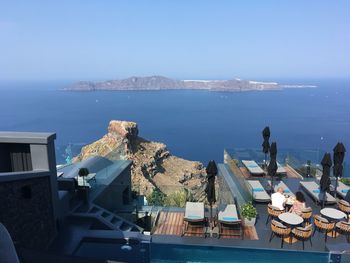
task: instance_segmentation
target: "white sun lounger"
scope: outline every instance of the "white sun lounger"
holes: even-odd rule
[[[278,162],[277,161],[277,166],[278,168],[276,173],[279,174],[286,174],[287,173],[285,168]]]
[[[248,185],[249,189],[251,189],[252,197],[253,195],[253,200],[257,202],[268,202],[270,201],[270,197],[261,184],[258,180],[246,180],[246,181]]]
[[[223,230],[226,228],[234,229],[235,228],[239,230],[237,234],[228,234],[231,236],[239,236],[243,238],[243,233],[241,221],[238,215],[237,209],[235,204],[228,204],[224,209],[220,209],[220,210],[218,214],[218,225],[219,229],[218,238],[223,234]]]
[[[323,201],[322,200],[323,196],[321,194],[320,187],[316,182],[312,181],[301,181],[300,184],[305,190],[315,201],[319,203]],[[329,204],[336,203],[336,199],[328,193],[326,193],[326,198],[325,203]]]
[[[264,173],[264,171],[255,161],[251,160],[242,160],[243,165],[245,166],[252,175],[263,175]]]
[[[343,198],[345,198],[345,197],[347,193],[350,189],[350,187],[346,185],[340,181],[338,181],[337,192],[337,194]]]
[[[191,231],[188,227],[195,228],[202,228],[204,237],[205,237],[205,224],[204,207],[204,203],[202,202],[186,202],[186,205],[184,219],[183,231],[182,235],[184,235],[187,233],[196,233],[195,231]]]
[[[274,192],[276,192],[279,187],[282,187],[284,190],[284,194],[286,194],[290,196],[295,196],[294,194],[283,181],[277,181],[279,182],[274,181]],[[271,187],[271,181],[269,180],[267,180],[268,183]]]

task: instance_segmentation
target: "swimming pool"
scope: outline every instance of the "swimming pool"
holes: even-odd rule
[[[212,263],[216,262],[221,263],[251,262],[266,263],[290,263],[295,262],[302,263],[307,262],[328,263],[330,260],[330,254],[326,252],[308,252],[296,251],[274,250],[247,248],[218,247],[208,246],[178,245],[160,244],[151,243],[150,258],[150,262],[155,263],[171,263],[176,262],[180,263],[184,262],[189,263],[199,262],[208,263]]]

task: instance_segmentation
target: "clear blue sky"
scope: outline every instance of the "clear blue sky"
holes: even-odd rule
[[[350,1],[335,0],[245,1],[192,1],[188,0],[160,1],[88,1],[84,0],[50,1],[0,1],[0,79],[19,80],[32,80],[87,79],[91,80],[121,78],[133,75],[150,75],[157,74],[180,79],[221,79],[239,77],[248,79],[269,78],[307,78],[350,77]]]

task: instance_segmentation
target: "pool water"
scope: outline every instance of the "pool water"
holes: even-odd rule
[[[176,262],[181,263],[197,263],[201,262],[206,263],[216,262],[221,263],[249,262],[270,263],[290,263],[294,262],[303,263],[303,262],[307,263],[311,262],[324,263],[329,262],[330,253],[322,252],[308,252],[296,251],[274,250],[259,249],[233,248],[221,247],[199,246],[176,245],[164,244],[151,244],[151,262],[154,263]]]

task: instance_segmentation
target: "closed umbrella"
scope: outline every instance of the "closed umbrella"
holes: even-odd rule
[[[333,159],[334,163],[333,170],[333,174],[336,178],[335,190],[336,189],[337,189],[338,185],[338,181],[339,177],[342,177],[343,173],[343,163],[345,155],[346,150],[344,145],[343,144],[338,142],[336,146],[334,147],[333,152]],[[335,195],[336,195],[336,191],[335,191]]]
[[[217,166],[214,160],[210,160],[206,168],[207,176],[207,182],[206,193],[208,202],[210,205],[210,218],[212,221],[212,204],[216,202],[215,185],[215,178],[217,174],[218,170],[217,171]]]
[[[270,160],[269,165],[267,171],[268,169],[268,175],[270,175],[271,179],[271,191],[273,191],[273,180],[276,175],[277,171],[277,146],[276,142],[272,142],[270,149]]]
[[[269,163],[268,168],[267,167],[268,174],[271,178],[271,193],[272,193],[274,188],[273,185],[273,179],[276,175],[278,167],[277,168],[277,163],[275,159],[271,159]]]
[[[330,181],[330,169],[332,165],[332,162],[330,153],[325,153],[323,158],[321,162],[321,164],[323,168],[323,170],[320,182],[320,190],[323,195],[322,202],[322,208],[324,205],[326,196],[326,192],[329,191],[331,182]]]
[[[264,128],[262,132],[263,138],[264,140],[262,145],[263,149],[263,151],[265,154],[265,159],[264,164],[266,168],[266,163],[267,155],[269,151],[270,147],[269,141],[270,135],[270,130],[268,126]]]

